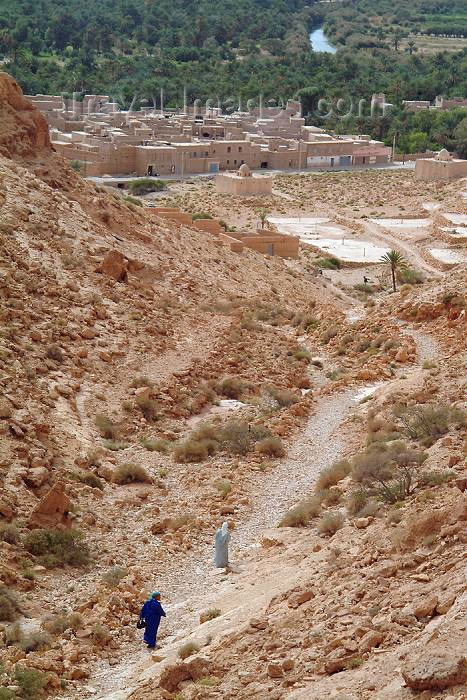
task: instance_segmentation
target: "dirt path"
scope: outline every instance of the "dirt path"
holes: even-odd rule
[[[304,430],[297,438],[285,459],[268,475],[258,471],[251,481],[249,487],[252,504],[251,513],[233,532],[231,552],[233,562],[243,551],[257,543],[265,529],[276,526],[279,519],[288,508],[309,492],[322,469],[345,455],[345,442],[342,427],[352,407],[356,406],[365,387],[351,388],[332,396],[327,396],[320,399]],[[197,624],[196,612],[218,591],[219,581],[212,564],[212,542],[209,538],[202,549],[187,555],[171,569],[169,576],[157,576],[157,587],[170,592],[170,604],[166,606],[168,616],[161,641],[164,646],[191,629]],[[114,668],[103,660],[98,662],[86,687],[65,697],[76,698],[91,695],[100,700],[117,700],[127,698],[123,688],[128,687],[129,680],[147,663],[147,651],[133,640],[126,645],[123,656]],[[431,336],[404,326],[404,332],[413,337],[417,345],[418,363],[436,358],[439,353],[438,345]]]

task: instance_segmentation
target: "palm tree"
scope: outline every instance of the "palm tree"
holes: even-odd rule
[[[259,214],[261,223],[261,229],[264,229],[267,221],[267,217],[268,213],[265,209],[261,210]]]
[[[396,273],[397,269],[403,269],[407,268],[407,263],[405,259],[402,254],[395,250],[390,250],[381,257],[381,262],[385,263],[390,265],[392,278],[393,287],[393,291],[396,292]]]
[[[397,50],[398,52],[400,43],[402,37],[402,33],[398,30],[397,30],[393,33],[392,40],[392,44],[396,52]]]
[[[407,44],[407,46],[405,50],[412,56],[412,54],[418,51],[418,49],[415,43],[415,41],[411,40],[409,40]]]

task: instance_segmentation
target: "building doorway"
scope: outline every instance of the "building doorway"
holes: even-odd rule
[[[274,256],[274,244],[270,243],[269,243],[267,244],[266,245],[266,254],[272,256]]]
[[[261,167],[262,169],[266,169],[268,167],[268,163],[267,161],[265,162],[261,162]]]
[[[152,165],[148,165],[147,170],[147,174],[148,176],[152,176],[153,174],[153,170],[154,166]]]

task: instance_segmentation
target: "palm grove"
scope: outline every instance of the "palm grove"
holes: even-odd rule
[[[403,0],[345,0],[341,3],[323,3],[300,0],[227,0],[214,4],[208,0],[129,0],[101,0],[64,0],[58,5],[50,0],[4,0],[0,10],[0,56],[26,93],[70,93],[74,91],[112,95],[125,108],[137,94],[137,104],[154,104],[162,87],[166,106],[181,106],[185,87],[188,101],[211,99],[224,105],[260,96],[278,101],[300,96],[309,122],[342,132],[368,133],[391,144],[395,133],[400,151],[411,152],[444,146],[467,155],[467,110],[459,109],[448,113],[428,112],[410,115],[400,107],[404,99],[434,99],[435,95],[461,96],[467,93],[467,50],[429,54],[418,52],[414,33],[431,30],[461,32],[454,23],[465,27],[463,1],[416,0],[408,10]],[[321,97],[336,102],[338,98],[360,100],[382,90],[395,107],[389,116],[371,118],[367,112],[344,117],[336,110],[324,121],[315,106]],[[309,31],[322,23],[339,50],[335,55],[313,52],[309,39]]]

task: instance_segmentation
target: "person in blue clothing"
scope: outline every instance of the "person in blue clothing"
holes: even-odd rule
[[[154,592],[144,604],[140,613],[140,619],[144,620],[146,624],[145,625],[144,640],[149,649],[154,649],[156,645],[158,628],[160,623],[161,617],[167,617],[161,605],[160,600],[161,596],[159,592]]]

